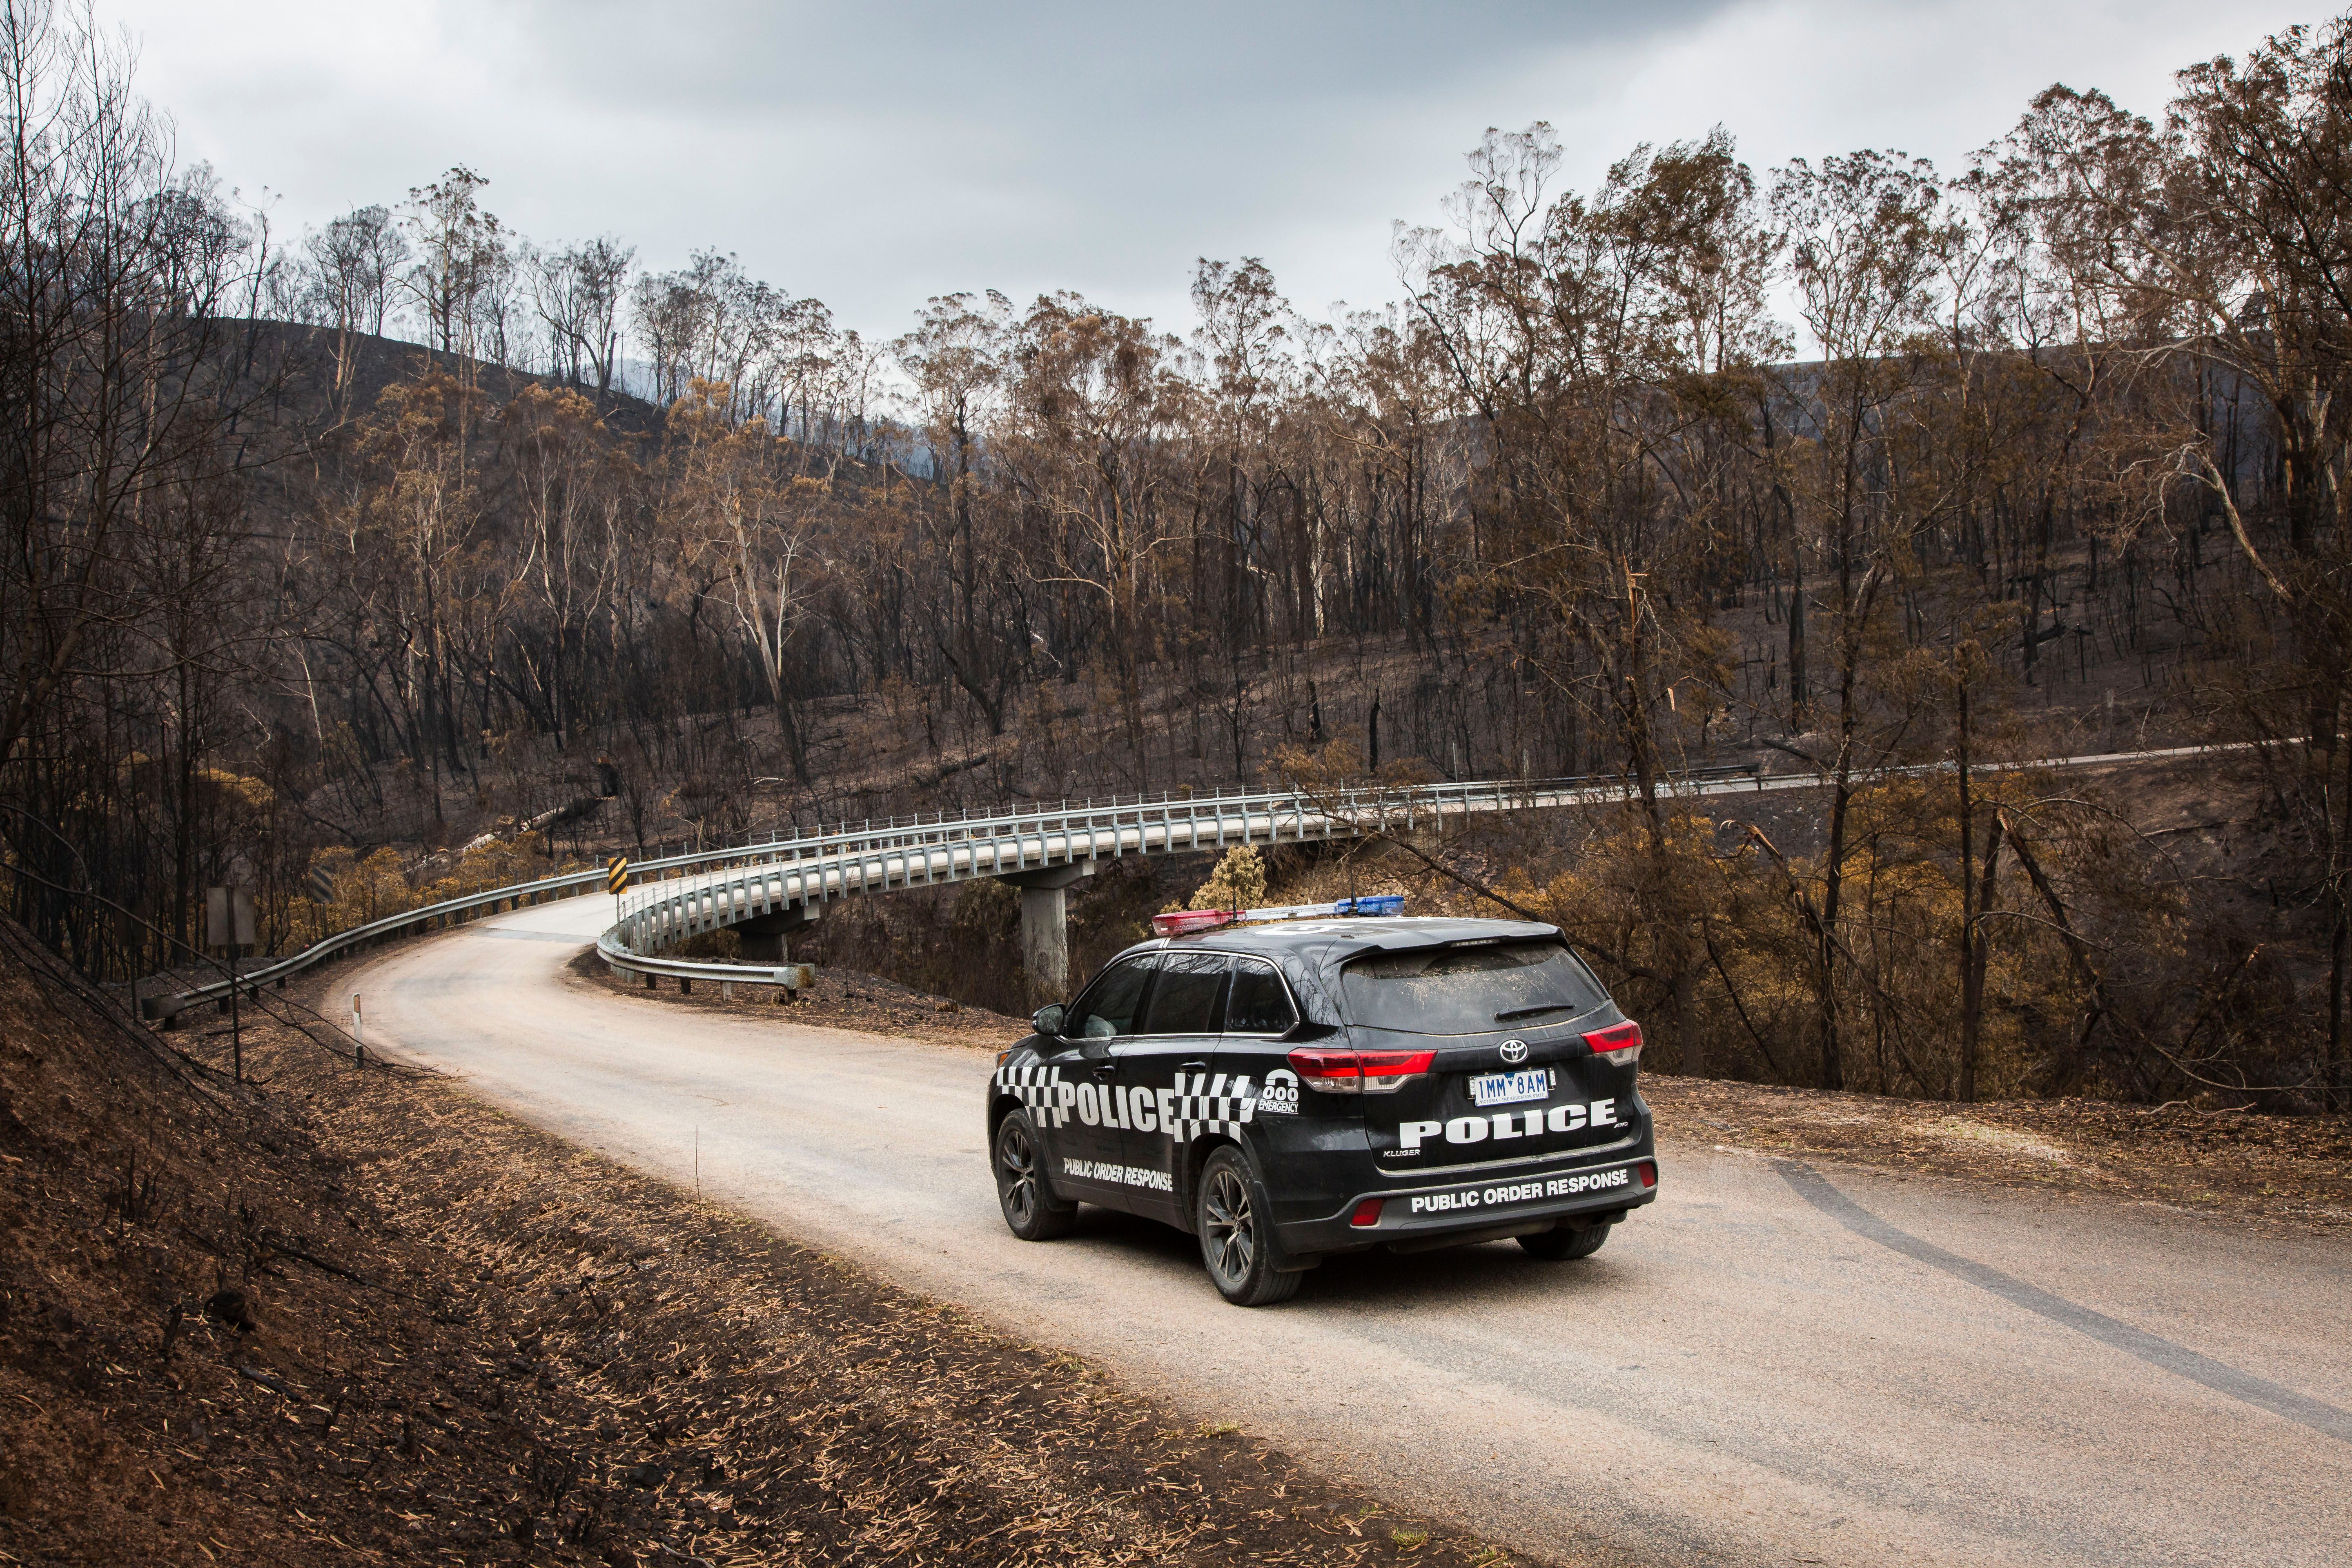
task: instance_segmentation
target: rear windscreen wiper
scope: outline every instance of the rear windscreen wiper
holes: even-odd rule
[[[1492,1016],[1498,1023],[1555,1011],[1578,1011],[1581,1005],[1571,1002],[1556,1002],[1534,1005],[1496,1012]]]

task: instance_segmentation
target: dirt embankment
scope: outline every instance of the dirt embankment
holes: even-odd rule
[[[2352,1117],[2285,1117],[2172,1105],[2151,1109],[2075,1100],[1956,1104],[1650,1075],[1642,1088],[1655,1110],[1662,1137],[1739,1151],[1832,1160],[1894,1173],[1948,1177],[2254,1218],[2312,1229],[2352,1228]]]
[[[246,1086],[230,1083],[215,1020],[160,1038],[107,1009],[9,926],[0,948],[0,1563],[1499,1563],[1495,1550],[1307,1474],[1240,1431],[1190,1426],[1081,1362],[1004,1342],[961,1316],[488,1111],[448,1080],[352,1065],[276,1021],[248,1028]]]

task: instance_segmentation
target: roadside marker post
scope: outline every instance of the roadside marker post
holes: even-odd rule
[[[256,907],[251,888],[217,886],[206,889],[207,943],[226,948],[229,955],[229,1007],[232,1027],[233,1071],[236,1082],[242,1082],[241,1022],[239,1004],[242,985],[238,966],[244,946],[257,943]]]
[[[621,919],[621,896],[630,882],[630,862],[626,856],[614,856],[607,862],[607,880],[608,889],[614,899],[614,924],[619,925]]]
[[[351,1011],[355,1046],[354,1056],[355,1066],[363,1068],[365,1064],[365,1052],[363,1036],[363,1018],[361,994],[354,992],[351,998]]]

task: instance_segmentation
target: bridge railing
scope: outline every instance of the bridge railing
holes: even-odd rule
[[[671,973],[652,948],[786,902],[815,902],[913,882],[954,881],[1135,853],[1223,849],[1258,831],[1250,842],[1331,837],[1485,811],[1595,804],[1628,798],[1630,780],[1588,777],[1465,782],[1329,792],[1273,791],[1078,803],[1014,813],[917,816],[692,850],[643,859],[632,872],[651,881],[624,900],[619,920],[598,944],[608,959],[643,972]],[[599,890],[605,873],[593,869],[483,889],[366,923],[238,974],[234,984],[255,989],[383,940],[467,921],[500,909]],[[1685,773],[1660,784],[1659,794],[1677,797],[1815,788],[1825,781],[1818,772],[1767,775],[1753,765]],[[2002,763],[2000,771],[2116,764],[2244,752],[2265,742],[2232,742]],[[232,983],[226,980],[143,1001],[150,1018],[228,997]],[[1871,770],[1869,776],[1924,775],[1949,770],[1947,763]],[[720,898],[763,899],[766,902],[719,905]],[[741,868],[732,878],[707,874]]]
[[[1340,837],[1459,815],[1621,799],[1628,788],[1622,781],[1580,778],[1458,782],[1314,793],[1286,790],[1063,803],[1056,807],[993,814],[927,814],[663,855],[632,866],[639,883],[623,901],[616,925],[599,944],[609,961],[642,973],[717,973],[727,967],[655,958],[658,948],[751,914],[888,889],[1005,875],[1125,855],[1221,850],[1234,846]],[[355,926],[294,953],[240,969],[236,977],[145,999],[142,1007],[151,1019],[228,997],[233,985],[253,990],[386,940],[446,927],[508,909],[602,891],[605,872],[593,868],[478,890]]]
[[[623,901],[612,951],[648,955],[695,934],[760,916],[861,894],[1024,873],[1137,855],[1223,851],[1233,847],[1349,837],[1466,815],[1622,798],[1623,783],[1583,778],[1477,781],[1311,792],[1279,790],[1065,805],[1054,808],[981,816],[940,814],[740,847],[693,873],[635,889]],[[1754,769],[1719,770],[1721,776],[1750,776]]]
[[[499,910],[604,891],[606,872],[599,868],[484,889],[372,921],[330,936],[292,954],[239,966],[234,982],[224,979],[177,993],[144,997],[142,1011],[150,1020],[166,1017],[194,1005],[227,1000],[233,985],[249,991],[284,981],[294,973],[387,940],[448,927]],[[647,872],[664,872],[704,865],[709,858],[699,853],[687,853],[642,863]]]

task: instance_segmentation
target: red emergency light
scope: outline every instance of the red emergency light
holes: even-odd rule
[[[1209,910],[1172,911],[1153,916],[1151,921],[1154,933],[1163,938],[1222,927],[1239,918],[1241,911]]]

